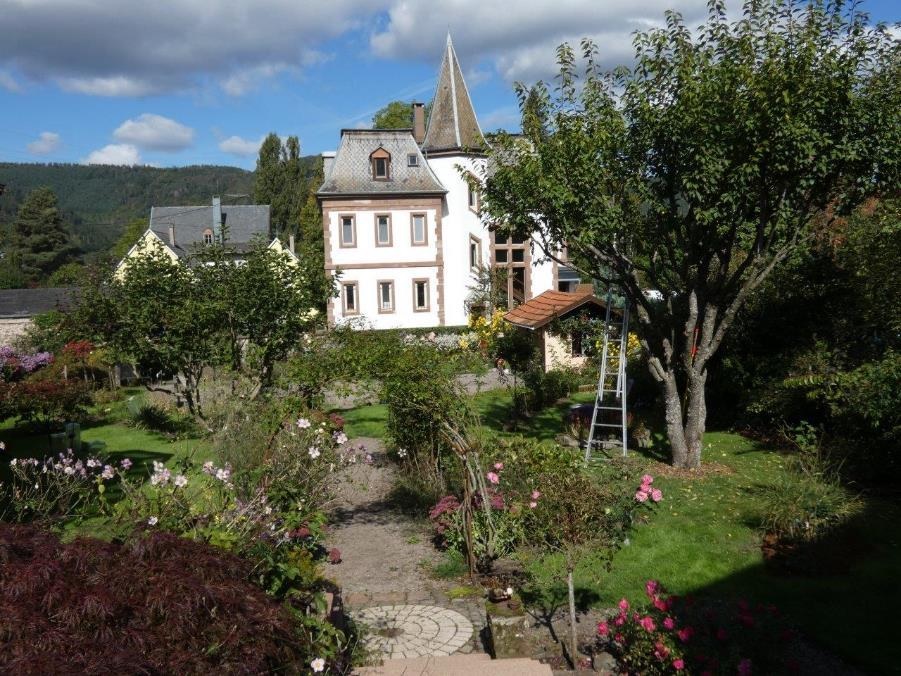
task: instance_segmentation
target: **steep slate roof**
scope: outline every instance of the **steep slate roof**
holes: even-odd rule
[[[448,192],[428,165],[412,135],[411,130],[359,130],[343,129],[341,142],[329,173],[317,194],[324,196],[336,194],[387,194],[406,193],[443,194]],[[389,173],[389,180],[375,180],[372,175],[370,154],[382,147],[391,157]],[[408,166],[408,155],[417,155],[418,162],[416,167]]]
[[[78,289],[73,287],[59,287],[57,288],[10,289],[0,290],[0,318],[26,318],[54,310],[65,311],[77,301]]]
[[[203,235],[206,229],[213,230],[213,207],[210,205],[199,206],[152,207],[149,227],[168,247],[169,243],[169,226],[173,225],[175,229],[175,244],[174,251],[181,257],[187,255],[197,246],[203,244]],[[228,247],[239,251],[247,249],[254,238],[260,236],[268,240],[270,235],[270,205],[221,205],[223,229],[227,237],[225,242]]]
[[[591,291],[575,292],[564,292],[548,290],[530,300],[523,303],[505,314],[504,319],[516,326],[532,330],[544,327],[552,321],[589,304],[604,309],[604,303],[594,296]]]
[[[439,73],[438,83],[422,148],[427,154],[450,151],[483,151],[488,147],[478,122],[452,43],[450,34],[448,34],[445,54]]]

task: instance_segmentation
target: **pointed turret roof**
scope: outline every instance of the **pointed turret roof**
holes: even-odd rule
[[[448,33],[444,58],[439,73],[438,81],[430,115],[428,127],[422,146],[423,151],[429,153],[460,151],[483,151],[488,147],[478,123],[451,39],[450,33]]]

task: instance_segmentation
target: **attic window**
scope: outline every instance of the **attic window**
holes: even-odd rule
[[[418,155],[414,153],[410,153],[412,154],[408,154],[408,167],[415,167],[419,166]]]
[[[370,155],[372,175],[374,180],[390,180],[390,164],[391,156],[385,149],[380,147]]]
[[[212,230],[206,229],[203,234],[203,242],[205,245],[209,245],[213,244],[214,236]]]

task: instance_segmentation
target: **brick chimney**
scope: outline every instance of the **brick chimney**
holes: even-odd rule
[[[424,104],[417,102],[412,103],[413,119],[413,135],[416,142],[420,144],[424,141],[426,131],[425,126],[425,117]]]

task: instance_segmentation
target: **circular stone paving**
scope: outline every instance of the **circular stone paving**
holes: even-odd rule
[[[426,605],[394,605],[365,608],[355,613],[355,619],[368,626],[369,632],[365,638],[365,644],[368,649],[394,659],[425,656],[447,656],[457,651],[469,641],[473,634],[473,624],[465,617],[454,610]]]

